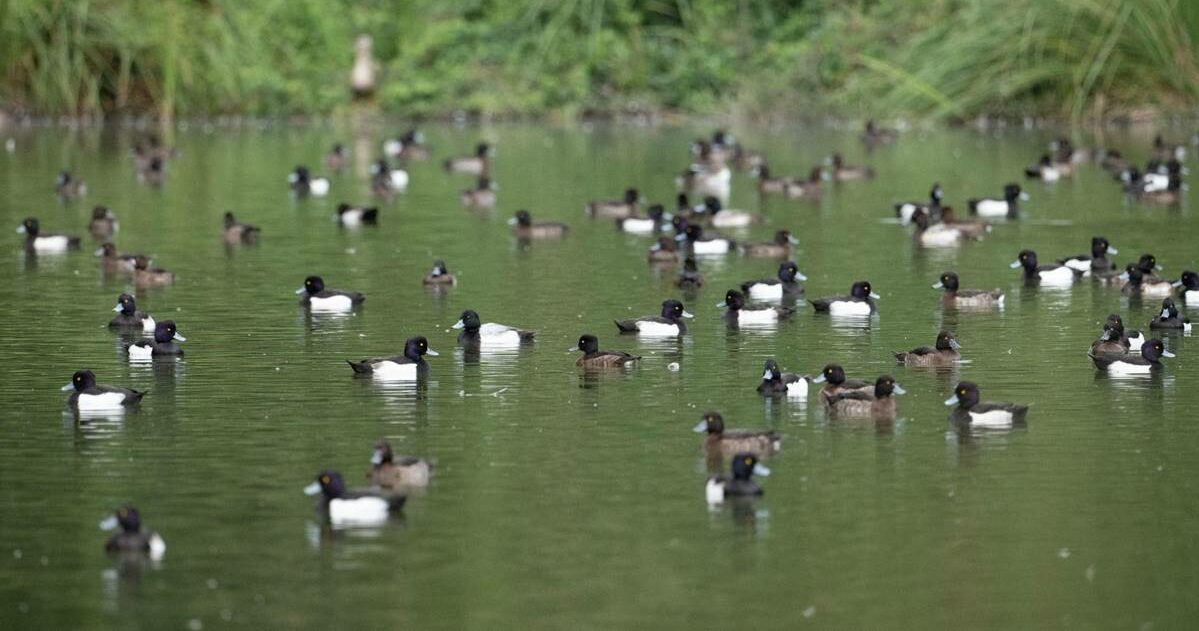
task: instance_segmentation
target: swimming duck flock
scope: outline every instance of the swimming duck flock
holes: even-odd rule
[[[727,206],[736,171],[750,176],[763,199],[775,194],[801,204],[842,187],[864,186],[887,176],[870,166],[849,164],[839,152],[795,178],[770,169],[764,156],[738,144],[731,134],[720,131],[680,148],[675,200],[645,200],[637,186],[618,187],[603,199],[579,199],[580,222],[608,222],[640,244],[632,255],[647,253],[650,268],[679,268],[678,295],[663,295],[659,303],[630,306],[631,313],[601,313],[578,331],[572,359],[581,373],[679,370],[679,364],[636,350],[640,343],[687,338],[692,327],[726,326],[731,331],[773,331],[803,315],[867,325],[887,316],[888,300],[919,302],[937,310],[998,315],[1005,307],[1005,292],[998,288],[969,288],[970,279],[948,269],[927,279],[933,290],[925,296],[894,296],[867,279],[868,270],[839,271],[836,282],[810,281],[802,261],[803,243],[820,238],[778,225],[770,228],[773,239],[754,242],[726,233],[779,219]],[[1115,294],[1162,305],[1142,333],[1116,313],[1109,314],[1090,349],[1079,349],[1078,361],[1108,375],[1129,378],[1169,371],[1170,342],[1192,330],[1184,310],[1199,305],[1199,274],[1188,270],[1167,278],[1153,253],[1142,253],[1122,265],[1117,262],[1119,233],[1081,235],[1061,252],[1039,252],[1026,248],[1010,252],[1013,282],[1054,292],[1088,282]],[[838,356],[806,373],[787,371],[778,358],[767,359],[761,373],[726,375],[744,382],[745,396],[804,403],[814,391],[830,422],[893,423],[902,416],[904,371],[952,371],[945,392],[931,393],[948,406],[947,424],[957,431],[1001,431],[1025,425],[1031,404],[984,401],[990,389],[969,379],[970,341],[936,325],[918,334],[928,345],[909,349],[879,349],[879,355],[895,357],[893,374],[848,376]],[[561,353],[565,347],[537,335],[537,315],[521,312],[515,300],[510,313],[494,314],[465,309],[456,322],[425,322],[424,329],[381,345],[375,357],[342,356],[346,378],[421,383],[446,368],[434,347],[459,347],[471,352]],[[896,223],[913,248],[934,252],[961,247],[968,255],[973,243],[1006,232],[1025,219],[1026,205],[1035,203],[1015,178],[996,178],[986,190],[957,190],[940,182],[929,183],[928,197],[879,209],[879,220]],[[139,308],[143,288],[186,282],[145,255],[119,251],[117,211],[97,204],[87,231],[100,243],[96,256],[103,271],[125,276],[136,291],[120,293],[108,314],[97,310],[97,323],[110,316],[109,329],[139,338],[122,345],[129,362],[180,362],[187,322],[153,317]],[[305,493],[315,497],[319,517],[338,527],[380,524],[401,512],[411,490],[429,485],[435,464],[419,455],[400,456],[382,439],[373,447],[364,444],[362,461],[370,485],[351,489],[342,473],[315,462]],[[1160,150],[1165,144],[1159,137],[1152,160],[1141,169],[1112,150],[1078,148],[1061,138],[1017,176],[1054,185],[1085,169],[1104,169],[1134,205],[1178,205],[1184,186],[1183,152]],[[698,447],[709,465],[702,495],[711,505],[763,495],[764,489],[753,479],[771,473],[764,463],[783,449],[785,436],[774,429],[727,429],[719,411],[707,411],[693,430],[706,435]],[[385,202],[422,183],[406,169],[408,162],[431,159],[434,153],[416,129],[382,141],[369,158],[370,180],[363,193]],[[462,191],[460,203],[472,212],[489,213],[504,198],[493,168],[502,157],[491,142],[479,142],[471,149],[443,159],[444,177],[469,177],[473,187]],[[356,313],[371,296],[326,284],[341,283],[336,270],[298,270],[294,278],[277,279],[280,295],[300,281],[298,307],[311,318]],[[79,365],[70,377],[66,404],[72,412],[122,412],[155,395],[152,390],[100,384],[94,371]],[[278,191],[299,198],[328,196],[350,160],[349,146],[338,142],[317,164],[326,174],[302,164],[279,176]],[[16,227],[28,257],[64,257],[81,248],[81,239],[53,218],[29,216]],[[143,529],[137,508],[121,505],[102,526],[121,531],[106,543],[108,551],[161,557],[166,545],[159,534]],[[570,222],[540,221],[528,207],[505,210],[511,234],[524,249],[537,242],[577,239]],[[732,256],[770,260],[759,277],[703,295],[703,269]],[[212,230],[231,248],[270,248],[270,228],[242,222],[230,210]],[[178,152],[153,143],[138,146],[134,164],[140,182],[161,187]],[[430,266],[414,273],[430,292],[471,292],[444,260],[430,258]],[[339,202],[334,218],[341,228],[357,229],[390,220],[387,208]],[[64,170],[47,178],[63,201],[84,198],[89,190],[79,175]],[[870,147],[902,141],[902,135],[869,122],[861,139]],[[168,305],[152,304],[160,317],[171,310]],[[493,316],[512,325],[483,320]]]

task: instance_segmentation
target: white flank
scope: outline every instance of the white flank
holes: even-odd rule
[[[1148,364],[1133,364],[1122,361],[1115,361],[1108,366],[1108,372],[1113,375],[1131,375],[1150,374],[1152,366]]]
[[[309,304],[311,309],[315,311],[349,311],[352,307],[352,301],[350,297],[343,295],[335,295],[323,298],[315,297],[310,297]]]
[[[1004,217],[1008,214],[1010,207],[1007,201],[991,199],[984,199],[978,201],[975,208],[976,214],[981,217]]]
[[[715,227],[725,228],[736,227],[745,227],[753,224],[753,216],[747,212],[728,210],[723,210],[712,216],[712,225]]]
[[[371,525],[383,523],[388,519],[389,507],[387,501],[381,498],[373,497],[363,497],[352,499],[334,499],[329,502],[328,510],[331,523],[335,525]]]
[[[1142,285],[1142,295],[1147,296],[1163,297],[1172,295],[1173,289],[1171,284],[1164,282],[1155,282]]]
[[[403,170],[397,169],[389,172],[389,179],[391,187],[397,190],[403,190],[407,188],[409,181],[409,176],[407,172]]]
[[[69,237],[62,235],[53,235],[55,236],[37,237],[33,240],[33,248],[38,252],[50,253],[55,252],[65,252],[69,247]]]
[[[703,240],[693,242],[693,251],[696,255],[719,254],[726,254],[729,250],[729,242],[724,239],[715,239],[711,240]]]
[[[1013,422],[1013,416],[1011,412],[1004,410],[994,410],[982,413],[969,412],[972,425],[976,427],[998,428],[1011,427]]]
[[[479,333],[481,344],[487,346],[516,346],[520,344],[520,336],[517,330],[511,327],[505,325],[494,323],[487,323],[480,326]]]
[[[626,232],[638,234],[648,234],[653,232],[655,228],[655,220],[647,218],[625,219],[621,225],[622,230]]]
[[[144,343],[131,345],[128,349],[128,355],[130,360],[148,360],[152,358],[153,348],[152,343],[144,342]]]
[[[742,309],[738,311],[738,322],[741,324],[761,324],[774,323],[778,321],[778,312],[773,308],[768,308],[764,309]]]
[[[723,503],[725,495],[725,486],[723,482],[716,478],[710,478],[705,485],[705,495],[706,501],[710,504],[718,504]]]
[[[837,300],[829,304],[829,313],[832,315],[840,315],[861,316],[870,315],[872,311],[870,303],[866,301],[855,301]]]
[[[1064,265],[1069,268],[1089,274],[1091,267],[1091,261],[1074,258],[1065,260]]]
[[[669,324],[651,321],[638,321],[636,324],[638,335],[644,336],[665,337],[674,337],[679,335],[679,327],[674,324]]]
[[[1148,173],[1143,176],[1142,181],[1143,191],[1149,193],[1167,190],[1169,182],[1169,176],[1155,173]]]
[[[410,381],[417,379],[417,364],[413,363],[407,363],[401,364],[391,361],[383,361],[373,366],[373,377],[383,380]]]
[[[923,231],[920,235],[920,241],[923,245],[932,246],[954,246],[959,244],[962,238],[962,233],[957,229],[945,226],[942,224],[937,224]]]
[[[1046,270],[1038,272],[1038,276],[1042,283],[1054,285],[1072,285],[1075,279],[1075,274],[1073,270],[1066,266],[1061,266],[1050,270]]]
[[[781,299],[784,293],[782,283],[767,284],[765,283],[755,283],[749,287],[749,298],[764,300],[775,299]]]
[[[119,392],[106,392],[99,394],[80,394],[77,398],[77,405],[80,410],[90,411],[99,410],[110,410],[122,408],[126,395]]]
[[[162,559],[166,550],[166,545],[164,540],[157,533],[153,533],[150,538],[149,543],[149,556],[151,560],[158,561]]]

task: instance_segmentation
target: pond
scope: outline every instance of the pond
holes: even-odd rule
[[[775,326],[730,328],[716,305],[742,281],[773,276],[780,261],[732,254],[701,259],[706,285],[687,295],[672,285],[679,268],[647,265],[649,237],[625,234],[582,212],[588,200],[616,198],[629,186],[671,210],[690,139],[712,133],[710,126],[425,126],[434,159],[409,163],[409,189],[380,206],[378,224],[343,228],[333,218],[338,202],[369,203],[368,170],[386,130],[315,125],[176,130],[167,140],[180,149],[160,189],[137,184],[129,152],[138,132],[10,129],[15,151],[0,155],[0,223],[12,229],[32,214],[45,229],[84,235],[82,251],[28,257],[14,233],[0,258],[3,436],[0,445],[0,628],[709,627],[867,627],[1188,626],[1199,609],[1199,437],[1194,340],[1180,333],[1166,336],[1175,357],[1153,376],[1116,379],[1096,370],[1086,353],[1109,313],[1121,313],[1128,328],[1145,328],[1161,301],[1133,299],[1088,279],[1065,289],[1028,287],[1008,264],[1026,247],[1048,260],[1087,252],[1093,234],[1109,238],[1121,264],[1151,251],[1171,279],[1199,265],[1192,191],[1177,208],[1130,203],[1108,173],[1091,164],[1053,185],[1023,179],[1055,131],[909,130],[897,143],[867,151],[853,129],[738,126],[739,141],[769,157],[773,172],[799,175],[834,151],[877,172],[873,180],[826,185],[819,201],[760,198],[749,174],[734,173],[728,206],[762,213],[763,223],[724,232],[739,239],[767,240],[780,228],[792,231],[809,298],[846,293],[854,280],[869,280],[880,297],[874,318],[835,320],[801,302],[794,316]],[[410,495],[401,517],[371,528],[329,528],[301,491],[322,468],[341,471],[351,486],[364,486],[374,443],[382,436],[399,452],[437,459],[431,485]],[[704,492],[707,469],[694,426],[706,410],[719,410],[730,428],[773,428],[784,437],[758,500],[708,507]],[[826,363],[841,363],[852,378],[892,374],[904,389],[893,424],[829,419],[814,389],[808,399],[765,399],[755,391],[768,357],[788,371],[815,375]],[[894,202],[923,199],[936,180],[956,207],[1018,181],[1030,195],[1022,216],[959,248],[921,248],[894,218]],[[134,292],[139,309],[178,323],[183,359],[130,364],[107,322],[122,291]],[[173,285],[133,290],[126,276],[101,273],[86,227],[94,204],[107,204],[121,221],[115,244],[177,274]],[[943,403],[959,378],[979,383],[984,399],[1031,404],[1026,427],[1004,431],[956,430]],[[121,563],[106,556],[99,521],[129,502],[169,546],[158,564]],[[60,386],[85,367],[101,382],[149,391],[138,410],[78,420],[66,411]],[[395,354],[419,334],[438,352],[422,386],[354,377],[344,360]],[[464,210],[458,198],[474,179],[444,172],[441,159],[470,152],[481,138],[494,143],[495,211]],[[452,326],[465,308],[493,321],[536,330],[536,342],[502,352],[465,353]],[[657,312],[666,298],[678,298],[695,317],[681,341],[618,335],[613,320]],[[322,156],[337,140],[351,147],[351,164],[322,199],[289,195],[285,176],[300,163],[323,175]],[[1003,289],[1003,310],[945,312],[931,284],[952,268],[966,287]],[[309,274],[368,298],[350,315],[309,314],[293,293]],[[601,346],[644,356],[637,366],[614,374],[580,373],[569,349],[584,332],[597,334]],[[956,332],[964,362],[942,371],[898,366],[892,352],[932,343],[941,328]],[[518,242],[506,222],[518,209],[571,226],[565,238]],[[227,246],[220,238],[225,211],[262,228],[258,244]],[[66,165],[88,184],[87,198],[63,203],[54,196],[54,175]],[[1144,163],[1152,133],[1120,132],[1102,141]],[[433,291],[421,284],[434,259],[444,259],[459,284]]]

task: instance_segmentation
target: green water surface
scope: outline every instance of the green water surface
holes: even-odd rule
[[[1170,278],[1199,265],[1199,233],[1188,200],[1175,209],[1129,204],[1107,174],[1090,164],[1056,186],[1028,182],[1027,216],[998,226],[984,241],[937,252],[914,247],[907,228],[885,221],[895,201],[923,198],[934,179],[943,183],[950,204],[998,192],[1042,152],[1051,132],[912,131],[869,154],[852,132],[784,127],[737,128],[742,142],[767,154],[776,173],[802,173],[835,149],[878,170],[878,179],[829,187],[820,202],[760,200],[748,174],[734,174],[731,206],[763,212],[765,223],[730,235],[761,240],[786,227],[801,240],[796,257],[812,297],[845,292],[853,280],[868,279],[880,295],[879,316],[864,322],[835,322],[806,308],[774,329],[730,330],[715,305],[739,282],[773,275],[778,262],[731,255],[700,262],[708,284],[686,297],[671,285],[676,271],[646,265],[648,238],[617,233],[611,221],[586,219],[583,204],[637,186],[648,200],[673,205],[673,176],[689,162],[687,142],[710,127],[426,127],[436,160],[410,164],[410,190],[382,208],[379,226],[344,230],[331,219],[337,202],[368,202],[366,166],[385,130],[269,125],[235,130],[183,129],[169,138],[181,151],[161,191],[137,185],[128,153],[135,131],[9,130],[17,149],[0,157],[0,224],[10,235],[0,250],[0,419],[0,628],[797,628],[1047,628],[1187,628],[1199,612],[1199,393],[1192,338],[1168,336],[1177,357],[1151,378],[1115,379],[1097,372],[1084,354],[1108,313],[1122,313],[1128,328],[1144,327],[1159,306],[1086,281],[1064,292],[1025,287],[1008,264],[1025,247],[1047,260],[1087,252],[1092,235],[1106,235],[1125,260],[1152,251]],[[85,226],[96,203],[109,205],[120,218],[119,248],[154,254],[179,280],[137,293],[141,309],[176,321],[187,340],[183,361],[130,366],[106,323],[127,279],[101,274]],[[400,452],[437,458],[434,482],[384,528],[322,529],[302,489],[322,467],[337,469],[353,484],[363,484],[373,442],[385,435]],[[814,373],[830,361],[865,379],[891,372],[907,390],[894,425],[828,420],[817,399],[771,401],[754,392],[766,357],[795,372]],[[730,427],[775,428],[785,437],[758,502],[710,509],[704,500],[705,465],[692,427],[706,409],[720,410]],[[958,378],[979,382],[985,399],[1032,404],[1026,430],[958,433],[949,427],[943,402]],[[128,501],[169,545],[158,567],[127,566],[105,557],[98,520]],[[353,378],[343,359],[397,353],[412,335],[425,335],[440,354],[423,389]],[[137,412],[75,422],[59,389],[80,368],[95,369],[100,382],[151,390]],[[494,214],[464,210],[456,194],[472,180],[442,172],[439,159],[467,152],[479,138],[495,142],[499,204]],[[467,307],[494,321],[538,330],[536,344],[507,353],[465,355],[449,327]],[[325,199],[293,200],[284,179],[297,163],[315,167],[334,140],[350,145],[355,161]],[[655,313],[668,297],[681,297],[696,317],[681,342],[617,336],[612,319]],[[347,317],[306,316],[292,292],[309,273],[368,296],[364,307]],[[943,313],[931,284],[948,268],[959,272],[965,287],[1005,289],[1006,309],[984,313]],[[597,333],[602,346],[646,356],[625,374],[585,378],[566,351],[583,332]],[[931,343],[941,327],[956,330],[966,363],[944,372],[896,367],[891,352]],[[31,214],[47,229],[84,235],[83,252],[28,258],[12,229]],[[517,244],[504,221],[518,208],[572,225],[564,240]],[[264,229],[258,246],[227,248],[218,235],[226,209]],[[53,196],[53,174],[68,165],[90,185],[86,200],[62,204]],[[419,282],[434,258],[445,258],[460,284],[444,292],[429,292]],[[1149,135],[1121,134],[1104,141],[1143,162]]]

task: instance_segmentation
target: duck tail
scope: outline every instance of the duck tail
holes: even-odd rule
[[[978,199],[968,199],[967,204],[968,208],[971,214],[977,214],[977,207],[980,200]]]
[[[132,394],[132,399],[131,403],[135,404],[140,402],[145,395],[148,394],[149,390],[143,391],[131,390]]]
[[[373,207],[364,209],[362,215],[362,221],[369,223],[376,223],[378,218],[379,211],[377,207]]]
[[[533,342],[536,332],[537,331],[525,330],[519,330],[518,333],[519,337],[522,342]]]
[[[352,369],[355,374],[368,374],[373,372],[373,369],[367,360],[363,360],[359,362],[355,362],[350,360],[345,360],[346,362]]]
[[[906,363],[907,352],[894,352],[893,354],[899,363]]]
[[[637,332],[637,328],[634,321],[624,321],[614,320],[614,322],[621,333],[630,333]]]

